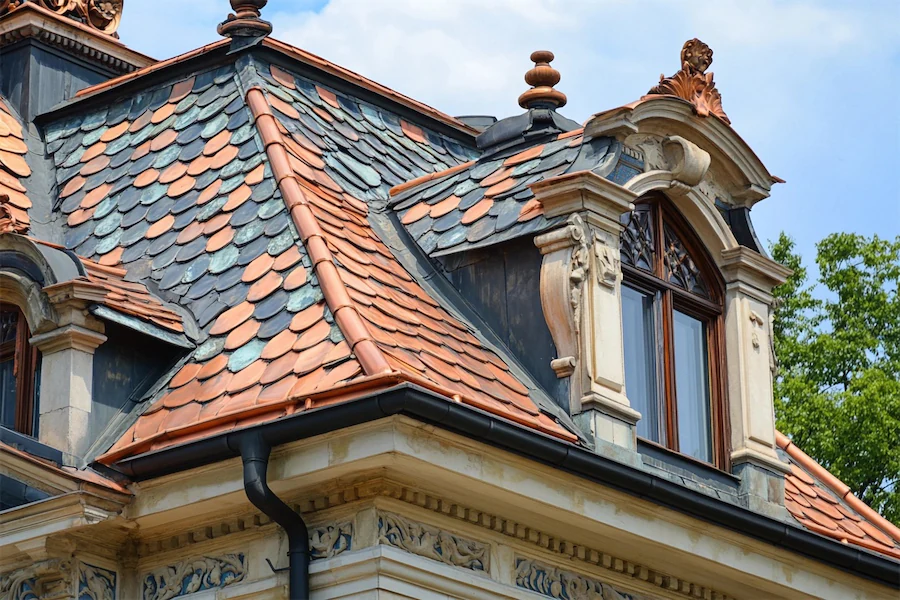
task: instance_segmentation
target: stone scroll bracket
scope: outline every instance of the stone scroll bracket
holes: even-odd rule
[[[550,364],[559,378],[568,378],[570,411],[584,430],[597,443],[604,442],[635,450],[634,426],[641,416],[630,406],[625,389],[621,305],[621,267],[619,259],[619,237],[622,229],[621,216],[633,209],[634,193],[591,172],[578,172],[548,179],[531,186],[536,198],[542,203],[546,217],[568,216],[564,226],[535,237],[535,243],[543,256],[540,289],[543,312],[559,355]]]

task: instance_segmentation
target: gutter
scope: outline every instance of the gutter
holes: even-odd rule
[[[808,557],[857,576],[900,590],[900,563],[830,539],[744,508],[726,503],[634,467],[597,454],[570,443],[515,424],[486,412],[458,403],[420,387],[406,383],[354,400],[301,412],[273,421],[129,458],[117,463],[116,467],[137,480],[148,479],[239,456],[240,437],[252,432],[259,435],[272,447],[396,415],[405,415],[542,463],[559,468],[585,479],[613,488],[691,516]]]

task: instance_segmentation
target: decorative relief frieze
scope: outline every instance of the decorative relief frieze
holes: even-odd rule
[[[116,600],[116,583],[117,577],[116,572],[105,569],[84,563],[80,563],[79,568],[78,594],[77,600]]]
[[[568,571],[563,570],[529,559],[516,557],[516,585],[521,588],[542,594],[552,598],[564,600],[651,600],[647,597],[623,593],[609,584]]]
[[[72,592],[73,582],[71,561],[62,559],[51,559],[37,562],[32,565],[4,575],[0,577],[0,597],[4,600],[70,600]]]
[[[449,565],[479,571],[487,571],[490,553],[486,544],[462,538],[436,528],[410,520],[392,513],[378,513],[379,543],[391,545],[411,553],[442,562]]]
[[[351,549],[353,530],[352,522],[333,523],[312,528],[310,532],[310,554],[312,560],[331,558],[347,550]]]
[[[167,600],[209,589],[221,588],[243,580],[246,572],[246,562],[244,553],[228,554],[213,557],[206,557],[185,561],[153,571],[143,576],[143,600]]]

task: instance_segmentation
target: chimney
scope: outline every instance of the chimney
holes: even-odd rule
[[[80,90],[153,63],[154,59],[130,49],[119,41],[116,32],[121,19],[124,0],[109,0],[102,2],[90,0],[69,0],[65,3],[54,0],[0,0],[0,92],[19,113],[27,121],[72,97]]]

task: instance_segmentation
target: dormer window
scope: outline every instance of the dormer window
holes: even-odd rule
[[[636,202],[634,211],[623,216],[624,231],[620,239],[623,276],[622,301],[626,393],[632,407],[643,415],[637,426],[638,437],[723,468],[725,462],[722,376],[720,363],[723,303],[721,287],[711,262],[694,234],[666,197],[653,195]]]
[[[34,435],[36,431],[36,408],[37,382],[36,371],[39,358],[37,349],[29,345],[30,331],[24,315],[19,306],[0,303],[0,425],[28,435]]]

